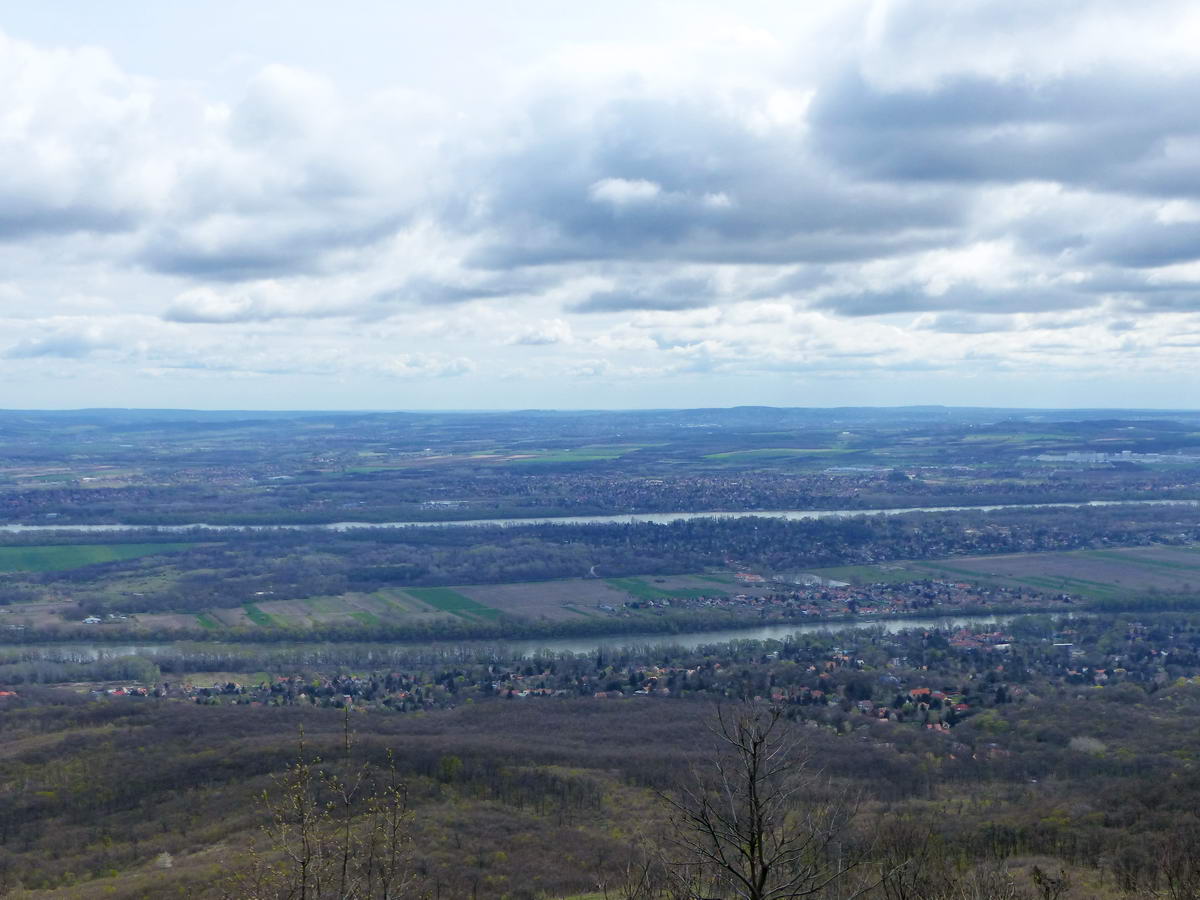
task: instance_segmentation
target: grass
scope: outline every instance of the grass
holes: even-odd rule
[[[632,452],[643,448],[639,445],[611,445],[609,446],[587,446],[572,450],[537,451],[526,458],[513,459],[506,461],[515,464],[589,462],[613,460]]]
[[[307,598],[304,602],[312,612],[320,614],[334,614],[340,612],[341,606],[337,601],[332,598],[326,597],[314,597]]]
[[[0,572],[28,571],[33,572],[45,572],[62,571],[90,565],[134,559],[145,556],[177,552],[196,545],[189,543],[174,543],[114,544],[81,544],[9,547],[0,547]]]
[[[1104,598],[1121,591],[1120,587],[1112,585],[1064,576],[1032,576],[1011,577],[1011,580],[1037,588],[1067,592],[1089,597]]]
[[[928,561],[923,561],[917,564],[936,573],[944,573],[959,576],[963,579],[979,581],[982,580],[987,580],[991,577],[986,573],[982,573],[978,571],[964,568],[946,565],[943,563]]]
[[[403,615],[418,611],[410,599],[403,596],[382,591],[378,591],[370,595],[380,606],[391,612]]]
[[[361,611],[350,612],[350,616],[359,622],[366,625],[375,626],[382,624],[380,617],[371,612]]]
[[[893,568],[885,569],[879,566],[863,565],[852,565],[804,570],[809,574],[836,581],[845,581],[853,584],[902,583],[930,578],[930,573],[906,567],[899,570]]]
[[[746,462],[775,460],[818,455],[843,455],[861,452],[853,449],[836,448],[766,448],[723,452],[705,455],[703,459],[728,462]]]
[[[1061,440],[1072,440],[1070,435],[1058,433],[1021,433],[990,433],[965,435],[961,440],[965,443],[1014,443]]]
[[[248,618],[256,625],[264,627],[273,627],[278,624],[275,618],[261,610],[259,607],[251,603],[243,604],[243,608]]]
[[[1087,551],[1079,555],[1089,558],[1112,560],[1126,564],[1136,566],[1154,567],[1177,570],[1190,571],[1200,571],[1200,566],[1149,558],[1142,556],[1135,556],[1115,551],[1096,550],[1098,551]]]
[[[212,630],[221,628],[220,624],[207,613],[203,613],[196,615],[196,620],[201,627]]]
[[[466,618],[472,617],[495,618],[500,615],[500,611],[484,605],[449,588],[409,588],[406,592],[422,602],[440,611]]]
[[[690,588],[667,589],[655,587],[636,577],[606,579],[606,583],[641,600],[680,599],[690,599],[711,596],[715,593],[729,593],[726,591],[716,591],[700,587]]]
[[[953,561],[916,561],[903,563],[906,569],[927,573],[924,577],[953,577],[978,584],[1011,587],[1024,586],[1043,591],[1072,593],[1087,598],[1102,600],[1129,593],[1150,590],[1194,593],[1193,579],[1200,570],[1185,557],[1183,561],[1160,558],[1166,551],[1184,553],[1190,548],[1138,547],[1108,550],[1090,550],[973,557]]]
[[[641,579],[633,577],[606,579],[606,583],[619,590],[627,593],[638,599],[649,600],[655,600],[670,596],[666,592],[650,585]]]

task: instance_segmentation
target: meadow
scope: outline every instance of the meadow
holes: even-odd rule
[[[171,553],[192,548],[194,543],[171,543],[68,544],[37,546],[12,546],[0,547],[0,572],[52,572],[65,571],[89,565],[135,559],[142,557]]]
[[[870,566],[845,566],[814,569],[814,573],[829,578],[859,584],[884,582],[893,583],[925,579],[962,580],[985,585],[1034,588],[1041,591],[1071,593],[1088,599],[1103,600],[1124,596],[1157,593],[1175,595],[1194,593],[1200,586],[1200,546],[1160,546],[958,557],[950,559],[908,561]]]

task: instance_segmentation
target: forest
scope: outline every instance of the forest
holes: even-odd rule
[[[805,760],[798,812],[837,814],[840,855],[857,861],[817,896],[835,897],[863,887],[871,897],[1194,897],[1198,869],[1192,839],[1199,791],[1193,721],[1200,710],[1200,617],[1186,613],[1137,616],[1027,617],[993,631],[828,632],[787,641],[726,643],[688,650],[667,646],[516,659],[464,651],[399,651],[385,670],[364,668],[347,653],[304,665],[249,648],[233,663],[259,676],[199,672],[188,654],[143,661],[143,669],[62,672],[72,682],[23,686],[0,702],[7,760],[0,778],[0,888],[17,897],[236,896],[273,848],[271,824],[303,763],[313,795],[361,774],[368,788],[330,815],[359,829],[380,813],[368,799],[403,784],[403,897],[682,897],[665,866],[678,863],[671,801],[692,786],[689,767],[703,775],[714,745],[714,716],[778,716]],[[92,691],[79,693],[80,679],[97,678]]]

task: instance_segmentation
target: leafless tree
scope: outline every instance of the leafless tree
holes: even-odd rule
[[[244,900],[402,900],[422,896],[414,890],[409,868],[410,824],[406,787],[392,762],[380,772],[367,765],[349,767],[351,740],[347,719],[343,748],[345,775],[325,766],[319,758],[309,756],[301,733],[298,757],[277,780],[275,790],[263,793],[262,804],[270,819],[263,827],[264,845],[250,847],[248,863],[230,876],[223,891],[226,898]]]
[[[1157,856],[1157,862],[1160,874],[1165,886],[1165,896],[1171,900],[1196,900],[1200,895],[1200,824],[1190,820],[1177,826],[1160,841]]]
[[[689,783],[675,794],[662,794],[669,813],[666,859],[682,895],[689,900],[780,900],[821,896],[858,897],[878,885],[876,878],[851,884],[847,875],[862,861],[864,848],[849,832],[857,810],[857,800],[833,789],[816,767],[801,735],[776,707],[747,704],[732,711],[720,708],[711,727],[717,748],[705,765],[695,768]]]

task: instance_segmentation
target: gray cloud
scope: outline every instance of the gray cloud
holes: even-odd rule
[[[111,340],[103,338],[83,332],[77,333],[65,332],[40,338],[25,339],[7,349],[3,355],[9,359],[33,359],[51,357],[70,359],[80,359],[90,356],[98,350],[108,349],[114,346]]]
[[[961,197],[935,187],[898,190],[886,184],[848,181],[808,154],[803,137],[791,129],[755,130],[747,121],[723,111],[711,98],[700,95],[687,100],[644,97],[603,102],[584,116],[572,98],[570,116],[553,101],[537,107],[536,138],[489,158],[468,160],[467,178],[488,201],[482,214],[458,224],[494,232],[467,262],[494,268],[606,259],[670,260],[720,262],[782,262],[879,257],[951,239],[954,228],[961,224]]]
[[[1111,68],[1065,73],[1055,78],[988,78],[972,75],[943,78],[933,89],[889,89],[871,84],[852,69],[823,86],[812,108],[813,131],[817,145],[834,165],[850,168],[872,178],[927,182],[996,182],[1046,180],[1087,187],[1159,195],[1200,193],[1200,164],[1191,153],[1174,160],[1163,153],[1164,143],[1174,138],[1193,138],[1200,134],[1200,117],[1192,100],[1200,86],[1200,76],[1188,73],[1169,77],[1125,69]]]
[[[503,378],[536,380],[571,358],[602,381],[629,371],[745,374],[779,364],[835,376],[929,355],[931,369],[956,364],[969,352],[999,368],[1053,328],[1076,371],[1148,348],[1200,307],[1200,276],[1181,264],[1200,259],[1200,119],[1193,100],[1200,83],[1185,42],[1167,34],[1178,13],[1153,5],[1131,17],[1116,0],[961,4],[934,11],[918,0],[888,0],[791,33],[747,11],[739,39],[694,20],[688,39],[647,48],[614,28],[611,46],[586,45],[570,55],[531,33],[529,54],[497,66],[497,89],[482,100],[469,72],[454,99],[387,66],[355,77],[332,56],[266,66],[237,83],[251,63],[186,81],[115,49],[50,49],[0,37],[1,103],[10,126],[0,137],[0,269],[14,286],[5,378],[45,368],[26,360],[92,358],[89,368],[132,383],[138,367],[236,373],[338,375],[368,381],[414,379],[468,375],[476,360],[491,403],[509,402],[498,386]],[[1128,50],[1110,21],[1133,23]],[[1087,309],[1079,317],[1036,313]]]
[[[117,232],[133,230],[140,218],[130,211],[74,205],[47,207],[40,198],[3,196],[0,192],[0,242],[30,239],[40,235],[69,234],[80,232]]]
[[[1081,282],[1078,287],[1082,292],[1110,297],[1122,303],[1126,311],[1177,312],[1200,310],[1200,282],[1185,280],[1151,280],[1145,272],[1136,269],[1126,270],[1105,267],[1095,271],[1091,277]]]
[[[251,217],[232,226],[217,239],[207,237],[202,220],[193,231],[166,226],[158,230],[138,255],[138,261],[148,268],[165,274],[189,276],[198,280],[230,282],[317,273],[333,268],[335,255],[341,251],[366,249],[394,234],[403,224],[402,217],[389,215],[374,217],[367,215],[349,218],[333,216],[315,221],[307,212],[281,224]]]
[[[712,305],[716,299],[714,287],[710,280],[698,278],[680,278],[667,280],[656,284],[597,292],[571,307],[572,311],[584,313],[606,313],[637,310],[673,311],[694,309]]]
[[[985,316],[956,313],[939,313],[919,322],[916,327],[924,330],[955,334],[982,334],[1014,330],[1015,325],[1012,319],[1006,316]]]
[[[1099,234],[1082,254],[1089,261],[1133,268],[1150,268],[1190,261],[1200,258],[1200,223],[1157,223],[1144,221],[1130,224],[1115,231]]]
[[[430,305],[450,305],[485,299],[492,299],[536,293],[554,284],[556,279],[550,276],[525,273],[476,278],[472,281],[453,282],[420,276],[413,277],[399,287],[376,293],[372,298],[373,302],[380,304],[415,303]]]
[[[828,295],[813,302],[812,307],[848,316],[862,317],[907,312],[946,311],[967,311],[1002,314],[1083,308],[1094,304],[1094,299],[1086,294],[1069,290],[1028,288],[999,290],[960,285],[939,294],[933,294],[916,287],[900,287],[891,290],[850,292]]]
[[[831,276],[829,269],[823,266],[808,265],[782,275],[752,293],[752,297],[756,299],[808,293],[828,282]]]

